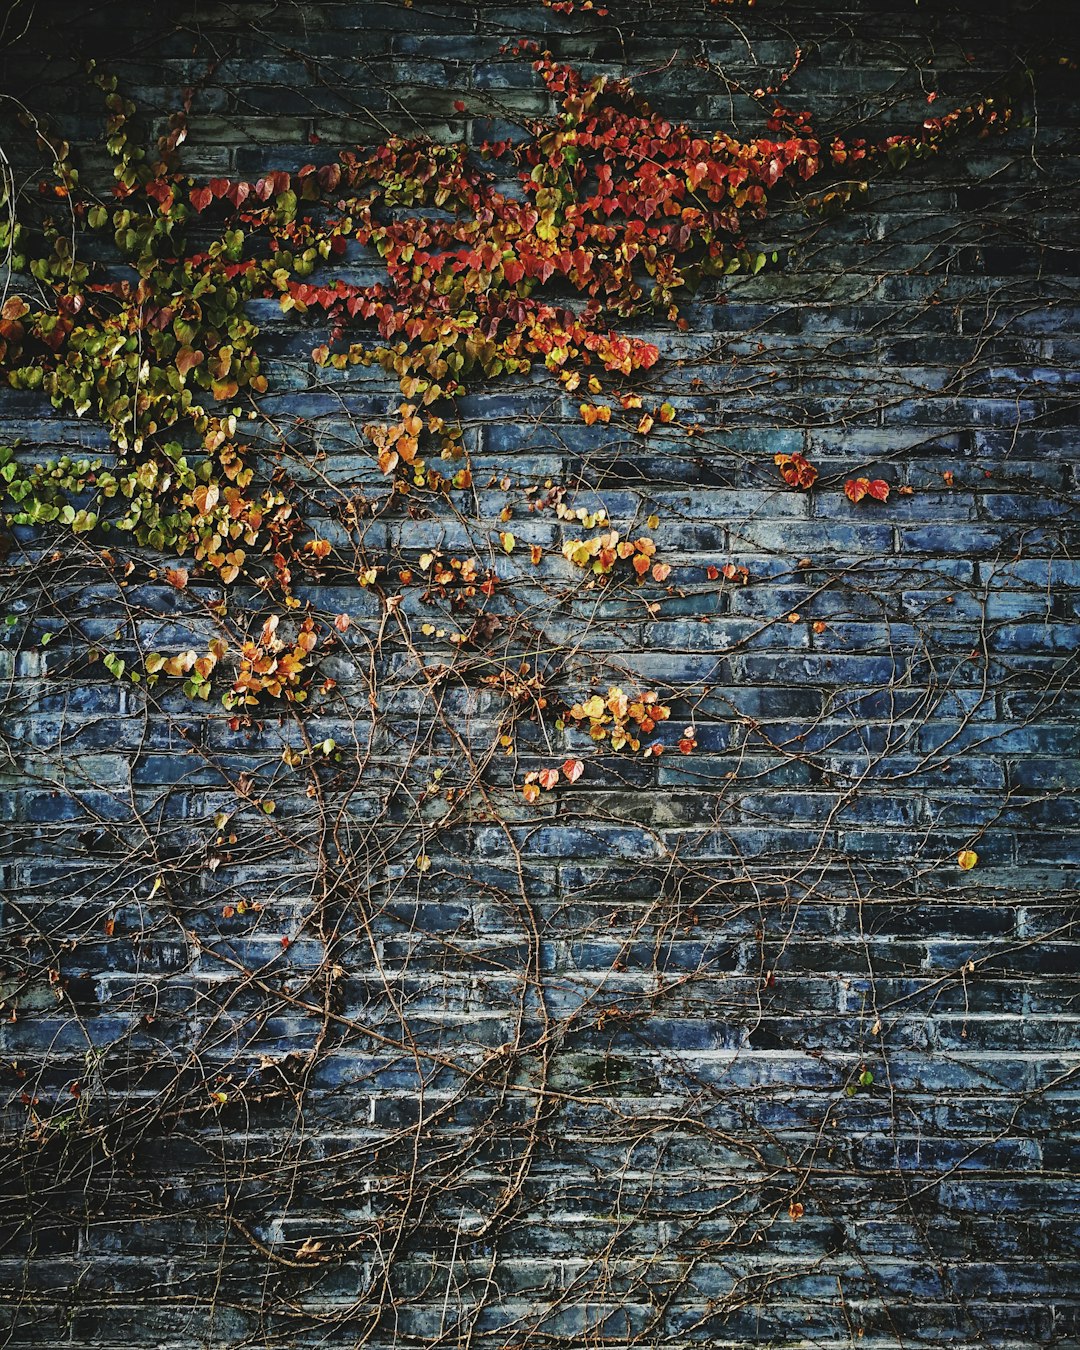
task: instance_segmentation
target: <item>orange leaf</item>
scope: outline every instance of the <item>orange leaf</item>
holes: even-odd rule
[[[192,494],[193,503],[200,515],[204,515],[213,509],[219,499],[219,490],[216,483],[197,487]]]
[[[165,573],[165,578],[168,583],[178,589],[183,589],[188,585],[189,573],[184,569],[176,568],[178,569],[167,569]]]
[[[779,467],[781,475],[789,486],[808,490],[818,478],[818,470],[800,453],[788,454],[778,454],[774,456],[774,462]]]
[[[845,484],[845,493],[852,502],[857,504],[867,496],[883,502],[888,499],[890,489],[889,485],[885,480],[879,479],[871,480],[865,477],[848,480]]]
[[[556,767],[540,771],[538,778],[541,787],[545,790],[550,790],[554,788],[559,780],[559,771]]]
[[[670,574],[671,570],[669,565],[661,563],[655,563],[652,568],[652,573],[653,579],[659,583],[665,581]]]
[[[577,781],[582,775],[584,771],[584,766],[583,762],[577,759],[567,759],[562,766],[562,771],[568,782],[573,783]]]

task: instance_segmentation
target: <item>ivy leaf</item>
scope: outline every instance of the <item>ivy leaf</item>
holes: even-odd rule
[[[774,462],[778,467],[785,482],[791,487],[807,490],[817,481],[818,471],[801,453],[789,454],[778,454],[774,456]]]
[[[190,370],[202,363],[204,359],[204,353],[189,346],[182,346],[177,353],[175,361],[176,367],[182,378],[186,378]]]
[[[572,784],[576,782],[582,776],[585,766],[581,760],[572,758],[566,760],[561,767],[564,775],[568,782]]]
[[[858,504],[867,496],[880,501],[886,501],[890,492],[889,484],[884,480],[879,479],[871,480],[865,477],[847,480],[845,484],[845,494],[853,503]]]
[[[978,854],[972,850],[963,850],[958,853],[957,861],[960,868],[965,871],[972,870],[978,863]]]

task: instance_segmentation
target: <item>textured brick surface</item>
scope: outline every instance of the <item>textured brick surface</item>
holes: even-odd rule
[[[1067,72],[1040,67],[1024,124],[874,183],[864,209],[822,224],[792,208],[762,227],[782,266],[715,285],[687,306],[688,332],[644,324],[666,357],[649,379],[701,436],[582,427],[573,403],[539,378],[477,390],[460,404],[478,492],[460,516],[342,518],[343,501],[383,490],[358,426],[397,403],[381,372],[314,370],[312,331],[256,301],[268,391],[254,430],[316,504],[305,512],[324,536],[400,566],[432,547],[493,558],[500,527],[545,547],[566,537],[554,515],[528,512],[520,488],[550,479],[627,524],[653,513],[677,589],[651,614],[638,594],[573,591],[557,551],[538,572],[500,555],[507,614],[530,615],[536,661],[559,649],[564,687],[656,686],[697,732],[697,753],[646,761],[591,755],[580,783],[532,808],[510,791],[524,769],[588,748],[569,733],[523,733],[515,758],[497,752],[504,701],[473,677],[431,679],[454,650],[432,637],[420,666],[351,577],[305,578],[297,594],[324,616],[349,611],[354,626],[319,669],[339,686],[302,721],[268,716],[235,731],[221,707],[112,681],[87,646],[125,653],[191,645],[221,587],[195,577],[183,598],[145,570],[102,567],[97,544],[69,540],[61,560],[25,533],[5,562],[3,876],[0,1054],[7,1130],[0,1277],[12,1345],[219,1346],[1077,1346],[1080,1305],[1075,887],[1080,792],[1077,685],[1077,86]],[[701,125],[760,129],[717,72],[755,85],[807,52],[784,97],[828,126],[902,129],[1004,73],[1032,37],[1032,18],[854,4],[646,7],[604,20],[543,7],[416,2],[210,5],[177,15],[139,5],[41,6],[5,57],[3,84],[65,129],[93,173],[98,111],[65,52],[96,52],[155,117],[197,85],[185,162],[193,173],[255,175],[397,131],[479,141],[549,108],[528,64],[499,56],[501,42],[532,35],[590,70],[633,74],[658,108]],[[0,439],[29,457],[105,446],[100,428],[53,414],[43,398],[1,392]],[[442,828],[437,790],[464,781],[469,749],[491,791]],[[823,488],[798,496],[778,482],[773,454],[811,453]],[[857,471],[915,491],[855,509],[837,488]],[[340,758],[313,777],[280,761],[306,741],[336,740]],[[708,581],[706,565],[747,567],[748,584]],[[513,525],[499,525],[500,476],[512,479]],[[379,275],[359,254],[347,275]]]

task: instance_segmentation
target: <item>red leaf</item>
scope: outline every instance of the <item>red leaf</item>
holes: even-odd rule
[[[562,766],[562,771],[568,782],[573,783],[577,781],[582,775],[584,771],[584,766],[583,762],[577,759],[567,759]]]
[[[880,479],[870,480],[864,476],[856,479],[847,480],[845,484],[845,493],[852,502],[857,504],[868,496],[876,500],[884,501],[888,499],[890,488],[888,482]]]
[[[559,770],[556,768],[541,770],[537,778],[543,790],[550,790],[554,788],[559,780]]]
[[[201,213],[210,204],[213,199],[213,194],[209,186],[192,190],[189,195],[189,199],[195,210]]]
[[[800,453],[788,454],[778,454],[774,456],[774,461],[779,468],[781,475],[789,486],[807,490],[814,484],[818,476],[818,470]]]

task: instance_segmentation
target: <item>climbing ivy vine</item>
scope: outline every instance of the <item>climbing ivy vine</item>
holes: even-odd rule
[[[81,179],[66,143],[38,134],[39,149],[53,156],[51,178],[41,180],[37,231],[12,214],[0,232],[14,274],[30,274],[37,287],[12,286],[0,311],[0,370],[13,390],[41,390],[57,408],[104,422],[115,457],[110,461],[64,458],[24,471],[8,448],[0,452],[10,526],[66,526],[76,534],[113,534],[187,558],[229,584],[244,575],[259,579],[289,608],[296,557],[318,562],[330,552],[326,541],[306,541],[285,479],[261,474],[244,432],[268,386],[258,354],[259,329],[246,308],[254,297],[277,297],[283,312],[319,320],[328,338],[311,351],[315,365],[335,369],[377,363],[397,380],[403,398],[395,422],[370,424],[364,432],[392,493],[446,496],[473,486],[454,400],[479,383],[524,376],[538,366],[579,404],[586,425],[621,418],[642,438],[658,425],[684,431],[670,402],[647,408],[633,381],[660,359],[658,346],[633,335],[634,324],[646,317],[685,327],[680,308],[707,278],[759,272],[780,259],[755,247],[752,236],[776,197],[801,192],[808,212],[839,210],[867,192],[865,175],[937,153],[961,132],[989,135],[1008,128],[1011,104],[990,95],[882,141],[820,136],[810,114],[781,104],[773,88],[753,91],[767,115],[766,134],[750,140],[696,131],[653,110],[627,80],[587,75],[520,41],[512,54],[532,62],[556,112],[532,124],[527,141],[483,143],[475,159],[465,145],[393,138],[371,153],[345,151],[329,162],[242,179],[194,180],[182,167],[189,104],[174,114],[153,150],[138,143],[135,108],[112,76],[90,67],[106,106],[105,135],[116,184],[100,198]],[[290,656],[268,632],[258,655],[248,652],[228,699],[299,697],[298,680],[317,637],[309,627]],[[640,581],[666,581],[670,573],[649,536],[630,543],[611,528],[563,548],[566,559],[603,583],[624,558]],[[145,674],[183,674],[187,689],[205,697],[220,653],[154,657]],[[355,246],[375,252],[386,279],[364,287],[332,275]],[[110,238],[126,274],[82,260],[79,241],[93,235]],[[799,490],[813,487],[818,471],[801,456],[777,455],[781,476]],[[888,498],[888,484],[860,479],[846,485],[851,501]],[[360,583],[387,585],[384,569],[363,568]],[[509,168],[517,173],[517,193],[499,186]]]

